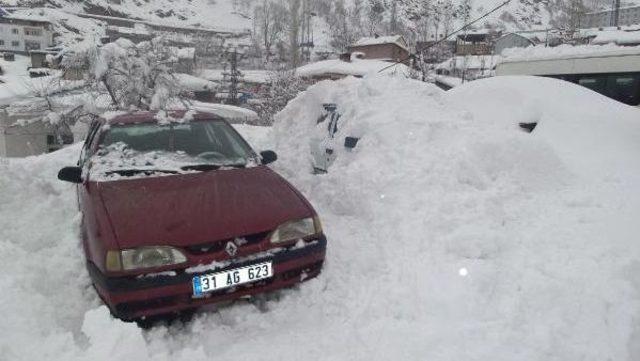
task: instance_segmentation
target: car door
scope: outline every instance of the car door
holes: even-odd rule
[[[83,169],[84,178],[82,183],[77,185],[77,193],[79,209],[82,215],[81,224],[81,234],[83,245],[87,259],[93,259],[92,257],[100,253],[102,246],[98,244],[99,240],[99,229],[95,212],[95,205],[91,196],[91,184],[88,180],[87,175],[87,169],[89,160],[92,155],[92,151],[94,144],[98,140],[102,123],[96,120],[91,126],[81,152],[80,157],[78,162],[78,166]]]

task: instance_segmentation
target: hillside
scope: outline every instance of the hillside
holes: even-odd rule
[[[81,19],[64,13],[81,13],[137,19],[170,25],[203,27],[227,30],[245,31],[253,28],[254,9],[264,2],[255,0],[156,0],[152,1],[126,0],[2,0],[0,5],[32,8],[37,7],[56,8],[63,11],[48,10],[46,15],[57,20],[64,19],[60,24],[62,34],[70,32],[77,34],[95,33],[100,34],[99,22],[91,20]],[[312,11],[319,15],[312,20],[316,46],[324,49],[332,39],[331,31],[329,26],[339,14],[338,8],[342,6],[350,21],[353,21],[356,11],[360,13],[357,25],[350,24],[351,29],[358,27],[357,36],[373,32],[389,32],[394,11],[400,24],[399,28],[410,39],[415,37],[415,30],[406,11],[417,3],[412,0],[405,0],[393,2],[382,2],[375,0],[311,0]],[[567,17],[565,4],[568,0],[513,0],[508,5],[488,18],[478,23],[477,27],[494,27],[509,31],[544,28],[548,26],[561,26]],[[471,0],[471,19],[499,5],[503,0]],[[462,16],[457,12],[450,20],[450,29],[458,28],[462,23]],[[377,15],[381,21],[371,19],[371,4],[382,4]],[[463,0],[451,0],[454,9],[459,9]],[[280,36],[280,41],[287,42],[287,35],[284,31]],[[285,1],[280,6],[291,6]],[[283,21],[289,21],[286,15]],[[73,40],[74,34],[69,34]]]

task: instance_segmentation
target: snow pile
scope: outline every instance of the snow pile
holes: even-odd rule
[[[636,160],[640,150],[640,112],[579,87],[551,79],[523,78],[497,78],[475,81],[444,94],[420,83],[398,79],[373,79],[320,83],[292,102],[280,115],[274,130],[281,160],[280,168],[311,200],[323,215],[330,241],[329,266],[324,278],[329,290],[335,290],[347,320],[340,323],[344,331],[358,336],[357,352],[376,359],[571,360],[634,360],[640,358],[640,285],[634,275],[640,265],[637,217],[640,213],[640,163]],[[326,176],[311,176],[298,170],[309,166],[310,134],[327,131],[325,124],[315,125],[324,103],[335,102],[342,115],[336,143],[350,135],[362,138],[352,153],[339,147],[337,159]],[[539,128],[532,135],[518,129],[518,122],[539,122]],[[324,302],[332,303],[331,295],[323,294]]]
[[[78,146],[49,155],[2,163],[0,173],[0,258],[5,270],[0,276],[0,307],[5,315],[0,322],[0,350],[8,360],[103,360],[117,358],[144,360],[290,360],[299,358],[341,360],[613,360],[630,361],[640,359],[640,247],[638,243],[640,204],[639,130],[638,110],[612,101],[582,88],[550,79],[502,78],[472,81],[446,93],[431,85],[392,76],[318,83],[292,101],[278,117],[271,134],[263,128],[243,126],[239,130],[265,148],[274,145],[281,159],[274,166],[309,198],[322,217],[329,242],[326,268],[320,277],[292,290],[284,291],[266,304],[267,312],[245,302],[214,312],[200,312],[191,323],[155,327],[145,331],[110,318],[91,288],[83,263],[78,239],[74,187],[54,179],[59,167],[75,163]],[[336,102],[342,115],[336,139],[349,135],[362,138],[353,152],[337,147],[338,157],[327,175],[311,176],[309,139],[326,131],[324,125],[315,125],[325,102]],[[520,131],[517,122],[539,121],[539,128],[531,134]]]

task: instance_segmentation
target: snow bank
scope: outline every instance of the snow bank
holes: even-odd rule
[[[473,81],[446,93],[429,84],[390,76],[318,83],[292,101],[278,117],[271,134],[263,128],[243,126],[239,131],[277,151],[281,159],[274,166],[308,197],[321,215],[330,242],[324,274],[301,287],[282,292],[266,303],[267,312],[243,302],[216,312],[200,312],[192,322],[144,330],[112,319],[96,297],[83,266],[76,227],[78,222],[73,186],[54,180],[58,167],[75,163],[78,147],[45,156],[5,162],[0,165],[0,256],[5,271],[0,276],[1,295],[0,349],[8,360],[103,360],[117,358],[144,360],[290,360],[299,358],[337,360],[613,360],[630,361],[640,359],[640,246],[638,242],[640,206],[638,147],[638,111],[576,87],[548,79],[502,78]],[[324,130],[315,123],[324,102],[336,102],[343,115],[338,136],[354,135],[362,138],[351,153],[341,149],[328,174],[316,177],[310,174],[309,137]],[[524,120],[540,121],[539,129],[528,135],[516,125]]]

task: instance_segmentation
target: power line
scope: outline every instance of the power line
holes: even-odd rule
[[[487,17],[501,8],[507,5],[512,0],[506,0],[506,1],[497,6],[474,20],[464,25],[460,28],[450,33],[446,36],[441,39],[436,41],[420,50],[420,54],[421,53],[428,49],[433,47],[447,40],[451,36],[460,32],[479,21]],[[409,56],[379,70],[378,73],[382,72],[390,68],[406,61],[414,57],[415,57],[414,53],[409,55]]]

